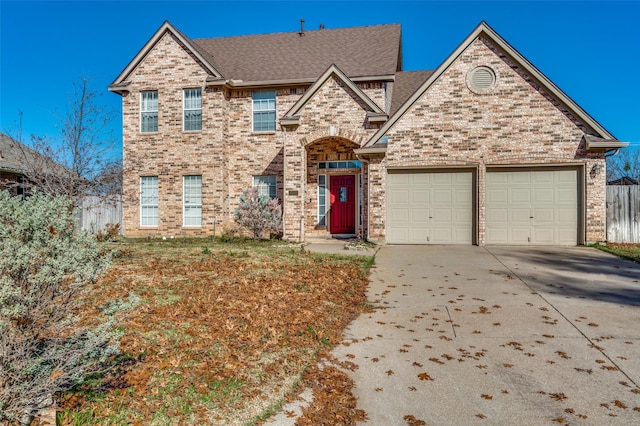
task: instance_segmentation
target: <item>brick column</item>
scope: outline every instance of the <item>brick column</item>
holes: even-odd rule
[[[601,242],[606,240],[606,166],[604,158],[592,158],[587,161],[585,167],[585,183],[586,187],[584,192],[586,196],[586,215],[585,219],[586,223],[586,228],[585,243]]]
[[[300,143],[294,133],[286,132],[284,146],[284,179],[283,208],[284,222],[283,237],[285,240],[300,241],[304,241],[304,236],[301,232],[301,228],[304,229],[304,216],[303,214],[305,190],[304,182],[306,166],[305,149]]]

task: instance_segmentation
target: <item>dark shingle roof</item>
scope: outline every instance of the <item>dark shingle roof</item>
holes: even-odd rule
[[[203,50],[216,68],[225,78],[247,81],[269,81],[318,78],[331,64],[335,64],[350,77],[390,75],[401,69],[400,57],[400,24],[306,31],[302,37],[298,32],[218,38],[196,39],[192,42]]]
[[[390,108],[389,115],[393,115],[409,98],[433,73],[433,71],[413,71],[409,72],[400,72],[396,73],[395,80],[393,87],[392,99]]]
[[[28,173],[35,167],[39,168],[41,172],[47,173],[58,174],[66,173],[68,170],[63,166],[40,154],[23,144],[13,139],[6,134],[0,133],[0,170],[22,174]]]

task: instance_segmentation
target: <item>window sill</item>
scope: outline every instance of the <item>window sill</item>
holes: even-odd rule
[[[252,135],[274,135],[278,132],[274,130],[272,131],[252,131]]]

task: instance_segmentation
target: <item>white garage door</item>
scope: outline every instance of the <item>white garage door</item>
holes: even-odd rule
[[[515,171],[488,171],[486,177],[486,244],[534,244],[557,245],[576,245],[578,241],[578,170],[557,170]]]
[[[392,244],[472,244],[472,189],[473,181],[471,172],[404,172],[391,172],[387,175],[386,212],[386,242]]]

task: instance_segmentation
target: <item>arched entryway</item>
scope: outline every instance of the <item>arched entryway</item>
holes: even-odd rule
[[[325,137],[316,140],[306,145],[306,205],[305,211],[306,221],[306,235],[311,236],[337,236],[341,237],[356,236],[362,236],[362,226],[364,222],[362,201],[363,199],[362,162],[358,160],[354,152],[360,146],[346,138],[338,137]]]

